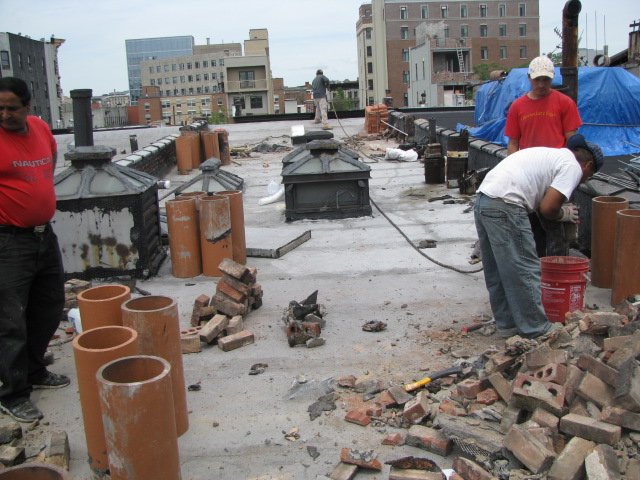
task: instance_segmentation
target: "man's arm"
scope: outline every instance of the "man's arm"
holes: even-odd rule
[[[519,150],[519,139],[513,138],[509,138],[508,147],[507,145],[508,155],[509,155]]]
[[[565,139],[568,140],[569,138],[577,133],[577,129],[575,130],[573,130],[565,132]]]
[[[550,220],[559,220],[562,216],[561,208],[564,202],[567,200],[565,196],[557,190],[552,187],[549,187],[546,192],[540,203],[539,212],[542,216]]]

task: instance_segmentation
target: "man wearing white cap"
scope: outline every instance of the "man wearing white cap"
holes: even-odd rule
[[[532,60],[528,69],[528,75],[531,85],[530,91],[513,102],[508,112],[504,135],[509,136],[508,149],[509,154],[521,149],[540,146],[559,148],[564,147],[568,138],[575,134],[582,123],[576,104],[571,98],[551,88],[551,84],[554,77],[554,66],[551,60],[545,56],[539,56]]]
[[[532,147],[547,147],[560,148],[566,146],[566,140],[575,134],[582,123],[576,104],[570,97],[550,88],[554,75],[554,65],[547,56],[540,56],[533,59],[529,65],[528,74],[531,90],[513,102],[509,109],[504,134],[509,137],[508,148],[509,155],[519,150]],[[538,256],[553,255],[568,255],[569,238],[575,236],[575,227],[567,226],[541,218],[534,212],[529,216],[534,235]]]

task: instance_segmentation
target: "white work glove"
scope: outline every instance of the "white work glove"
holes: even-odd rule
[[[579,219],[579,214],[577,206],[571,203],[567,203],[561,207],[560,211],[560,215],[557,221],[562,222],[578,223]]]

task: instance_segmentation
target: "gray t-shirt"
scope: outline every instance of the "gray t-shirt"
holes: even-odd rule
[[[329,86],[329,80],[326,76],[322,75],[317,75],[312,82],[313,96],[314,99],[319,98],[326,98],[326,91]]]
[[[490,197],[502,199],[506,202],[522,206],[530,212],[538,209],[540,203],[547,189],[551,187],[558,191],[568,199],[580,182],[582,175],[582,170],[572,151],[566,148],[557,149],[544,147],[532,147],[515,152],[504,159],[487,174],[478,191]]]

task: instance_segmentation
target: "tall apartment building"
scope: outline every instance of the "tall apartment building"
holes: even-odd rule
[[[141,123],[159,123],[180,125],[190,123],[195,119],[206,117],[217,111],[238,115],[268,114],[274,112],[274,97],[269,56],[268,33],[266,29],[252,29],[249,33],[249,38],[244,41],[244,56],[242,44],[236,43],[194,45],[192,54],[145,61],[140,62],[141,87],[159,87],[155,89],[146,89],[140,100],[144,105],[139,111]],[[155,95],[156,91],[162,108],[161,118],[155,118],[152,99]]]
[[[424,0],[418,1],[396,0],[372,0],[371,4],[364,4],[360,7],[357,25],[358,55],[361,106],[382,102],[385,97],[390,97],[396,106],[406,106],[410,105],[409,86],[417,71],[411,69],[410,50],[419,44],[420,32],[427,32],[429,48],[442,54],[437,58],[429,57],[433,62],[434,83],[447,84],[447,76],[451,73],[472,74],[474,67],[495,64],[507,69],[525,65],[539,53],[539,0],[455,1]],[[460,79],[452,78],[452,82],[457,83]]]
[[[149,60],[193,54],[194,39],[193,36],[176,36],[172,37],[164,37],[133,39],[126,39],[125,43],[127,62],[127,67],[131,105],[135,105],[141,93],[141,76],[140,63],[144,60]]]
[[[52,37],[47,41],[43,38],[37,41],[29,37],[6,32],[0,32],[0,77],[7,77],[11,76],[20,78],[27,82],[32,95],[31,104],[31,113],[38,116],[48,123],[52,129],[64,127],[62,111],[62,93],[57,54],[58,48],[63,44],[65,40]]]

